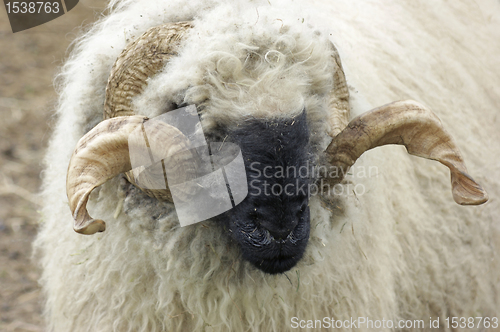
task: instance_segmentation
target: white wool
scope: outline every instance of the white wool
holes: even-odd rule
[[[307,2],[257,1],[244,4],[215,1],[129,1],[111,2],[112,12],[78,40],[57,81],[59,89],[58,121],[45,159],[43,220],[35,247],[43,273],[41,281],[47,300],[45,313],[50,331],[283,331],[291,329],[291,318],[313,320],[328,317],[343,320],[352,318],[423,320],[430,331],[429,317],[491,317],[500,314],[500,202],[500,140],[498,110],[500,103],[500,17],[500,4],[494,0],[453,2],[441,0],[409,1],[314,0]],[[162,102],[166,97],[176,102],[204,103],[204,95],[215,97],[204,104],[203,119],[208,126],[218,121],[230,124],[251,115],[269,118],[271,108],[282,110],[284,116],[306,109],[318,140],[327,133],[321,117],[326,111],[323,98],[331,83],[317,67],[324,54],[324,35],[338,47],[350,89],[353,116],[391,101],[410,98],[422,102],[435,111],[462,150],[471,175],[488,190],[490,202],[478,207],[456,206],[451,195],[448,170],[436,162],[409,156],[402,147],[386,146],[367,152],[356,162],[341,195],[324,201],[318,196],[311,198],[311,236],[303,260],[283,275],[267,275],[242,260],[236,246],[230,243],[219,227],[210,221],[181,228],[171,204],[157,202],[131,187],[119,217],[112,217],[119,201],[120,182],[117,177],[94,191],[89,202],[89,213],[107,222],[107,231],[89,237],[75,233],[65,191],[67,164],[78,139],[102,119],[104,91],[111,67],[124,46],[152,26],[195,18],[197,23],[179,57],[168,64],[162,73],[150,79],[144,94],[133,101],[138,113],[153,116],[167,110]],[[248,86],[227,85],[225,90],[209,90],[218,80],[238,78],[242,50],[269,46],[268,58],[285,61],[265,39],[251,40],[256,36],[267,36],[274,41],[283,24],[283,43],[307,44],[303,38],[311,38],[310,55],[300,60],[314,73],[302,75],[299,67],[290,73],[291,80],[281,87],[269,86],[276,76],[246,82],[264,95],[261,101],[248,98]],[[207,68],[218,64],[227,77],[206,77]],[[231,114],[220,113],[220,109],[234,109]],[[369,175],[369,166],[379,171]],[[301,93],[290,97],[293,88]],[[225,32],[214,37],[213,31]]]

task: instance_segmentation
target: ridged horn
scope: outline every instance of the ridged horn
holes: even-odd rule
[[[135,114],[131,104],[134,97],[143,92],[147,84],[148,78],[153,76],[161,69],[165,66],[169,59],[176,55],[183,37],[189,29],[193,26],[191,22],[181,22],[169,23],[151,28],[125,48],[117,59],[111,71],[106,90],[106,94],[104,106],[104,119],[107,119],[119,116],[127,116]],[[171,194],[169,188],[156,190],[148,189],[136,182],[132,172],[126,172],[125,175],[128,181],[135,185],[150,196],[162,201],[171,201]]]
[[[451,135],[444,129],[438,117],[428,108],[412,100],[394,102],[372,110],[353,119],[344,130],[333,139],[326,151],[330,164],[339,171],[340,177],[327,179],[332,184],[340,182],[347,171],[365,151],[380,146],[390,144],[404,145],[409,154],[424,158],[438,161],[449,168],[451,173],[452,194],[456,203],[463,205],[478,205],[484,203],[488,200],[488,196],[484,189],[468,174],[463,158]]]
[[[329,103],[329,117],[328,121],[330,126],[330,130],[329,134],[332,138],[338,135],[346,127],[349,122],[350,113],[349,96],[349,92],[345,76],[338,51],[335,46],[331,42],[332,54],[332,60],[334,68],[333,75],[333,88],[330,94]]]
[[[71,212],[75,220],[74,230],[79,233],[86,234],[92,234],[106,230],[104,221],[92,218],[87,212],[86,205],[90,194],[93,190],[118,174],[132,170],[130,151],[139,151],[134,160],[140,159],[141,163],[156,169],[158,174],[149,175],[147,179],[141,179],[141,183],[146,187],[158,186],[163,181],[162,187],[166,186],[165,179],[168,171],[169,179],[174,179],[176,184],[187,183],[185,188],[181,186],[180,190],[189,193],[189,181],[196,177],[196,157],[190,150],[190,141],[176,128],[160,121],[152,121],[142,116],[129,116],[109,119],[100,123],[80,139],[70,161],[67,176],[67,193]],[[148,149],[154,142],[161,142],[161,148],[157,145]],[[144,138],[147,131],[147,142]]]
[[[151,28],[127,46],[118,57],[111,70],[106,89],[106,93],[104,105],[104,119],[135,114],[131,104],[134,97],[143,92],[149,78],[153,76],[161,69],[165,66],[169,59],[176,55],[183,37],[189,29],[193,27],[192,22],[177,22],[173,23],[169,23]]]
[[[194,179],[196,171],[196,156],[190,151],[189,141],[178,129],[159,121],[148,123],[147,135],[143,139],[155,142],[161,142],[162,149],[148,149],[152,153],[160,153],[170,156],[175,152],[177,156],[171,160],[164,158],[164,162],[170,164],[156,169],[160,172],[150,172],[145,176],[141,174],[132,174],[129,150],[129,135],[148,122],[146,117],[136,116],[131,105],[133,97],[143,92],[149,78],[155,75],[171,57],[176,55],[183,36],[192,26],[191,22],[175,22],[151,28],[125,48],[114,64],[107,85],[104,106],[104,120],[88,133],[79,141],[71,159],[67,176],[67,193],[72,214],[75,220],[74,230],[85,235],[106,230],[104,221],[90,217],[86,208],[87,201],[92,190],[118,174],[124,173],[129,181],[136,185],[149,195],[163,201],[172,201],[172,196],[168,184],[162,189],[154,189],[155,175],[166,180],[165,170],[175,172],[176,166],[183,165],[182,175],[168,178],[181,181]],[[136,183],[137,177],[141,183]],[[189,192],[191,188],[184,188]]]

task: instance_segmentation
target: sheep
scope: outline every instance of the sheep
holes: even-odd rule
[[[45,162],[43,222],[35,246],[43,271],[41,282],[47,297],[46,314],[50,331],[126,331],[223,330],[280,331],[302,327],[328,329],[334,319],[346,328],[402,330],[401,322],[429,331],[433,320],[441,330],[449,329],[446,317],[487,317],[492,320],[499,311],[499,231],[496,217],[499,171],[495,163],[500,147],[485,142],[498,139],[494,109],[499,99],[497,70],[496,18],[484,23],[488,12],[474,4],[426,3],[357,3],[339,0],[316,4],[319,10],[307,13],[297,4],[276,1],[233,5],[222,2],[112,2],[110,15],[104,18],[79,40],[59,77],[59,117]],[[345,156],[341,139],[332,145],[332,135],[349,131],[344,101],[336,100],[338,118],[331,118],[327,91],[332,88],[332,41],[338,51],[348,84],[350,111],[363,123],[363,112],[395,100],[410,99],[420,100],[438,114],[459,145],[472,173],[487,189],[491,202],[479,207],[460,207],[452,202],[446,168],[434,162],[409,156],[403,147],[382,147],[361,155],[339,186],[340,178],[327,179],[336,193],[308,197],[309,229],[307,245],[284,272],[268,273],[244,254],[241,243],[227,234],[231,222],[222,218],[180,228],[173,204],[153,198],[118,175],[91,191],[87,204],[90,215],[106,220],[106,231],[88,237],[73,232],[72,200],[66,197],[66,172],[76,145],[84,135],[112,122],[102,122],[107,79],[122,50],[145,32],[169,22],[192,22],[180,49],[131,102],[136,115],[153,118],[188,101],[203,110],[201,118],[205,134],[214,140],[224,140],[224,124],[237,123],[249,115],[259,118],[270,117],[269,110],[283,110],[283,117],[268,122],[279,126],[294,118],[303,126],[306,108],[309,143],[299,148],[306,149],[314,162],[336,164],[342,172],[353,160],[332,160],[333,151]],[[277,85],[263,77],[261,85],[249,80],[239,81],[239,86],[230,85],[247,53],[265,60],[261,63],[278,66],[287,52],[258,52],[280,37],[282,47],[298,47],[300,65]],[[238,96],[248,82],[268,97],[234,105],[218,95],[225,93]],[[92,218],[89,228],[74,228],[89,233],[104,229],[104,224]],[[246,50],[243,58],[237,56],[237,50]],[[219,109],[231,109],[233,113],[220,113]],[[206,80],[211,84],[192,84]]]

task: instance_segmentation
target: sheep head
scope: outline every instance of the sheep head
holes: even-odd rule
[[[249,194],[241,203],[216,218],[224,225],[240,248],[243,258],[267,273],[279,273],[289,270],[301,259],[309,238],[309,185],[319,179],[311,175],[315,157],[309,143],[310,133],[306,109],[300,114],[288,117],[244,119],[238,126],[225,129],[227,140],[239,144],[245,161]],[[190,22],[177,22],[152,28],[127,47],[116,61],[109,78],[104,109],[104,120],[79,141],[70,162],[67,178],[67,192],[75,223],[74,230],[85,235],[105,231],[105,223],[88,215],[86,205],[90,192],[109,179],[124,172],[128,180],[149,195],[158,199],[173,202],[170,189],[148,189],[147,179],[138,182],[132,171],[129,153],[131,133],[141,129],[149,120],[145,116],[136,115],[131,106],[131,99],[142,92],[149,78],[164,66],[169,58],[176,55],[183,36],[192,26]],[[331,112],[328,135],[333,139],[324,153],[330,166],[341,169],[340,175],[344,174],[362,153],[374,147],[389,144],[403,144],[410,154],[439,161],[450,169],[453,197],[458,204],[481,204],[487,201],[487,194],[467,173],[463,159],[451,136],[445,131],[439,120],[428,108],[414,101],[400,101],[383,106],[366,113],[349,122],[349,94],[339,55],[331,44],[331,61],[333,88],[327,101]],[[199,157],[189,145],[189,140],[176,128],[163,123],[152,125],[155,141],[164,142],[163,146],[150,151],[166,156],[165,163],[179,169],[179,183],[196,178],[199,167]],[[342,177],[329,177],[329,173],[323,173],[321,184],[332,185],[342,182]],[[283,172],[282,176],[271,176],[277,168],[284,170],[307,168],[305,177],[299,172]],[[197,189],[186,187],[186,195]],[[272,191],[273,186],[280,188],[279,192]],[[178,151],[189,151],[182,154]]]

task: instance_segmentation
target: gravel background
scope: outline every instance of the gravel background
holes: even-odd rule
[[[44,323],[41,315],[43,298],[37,282],[40,272],[31,261],[31,243],[36,235],[37,225],[40,218],[38,211],[41,203],[37,194],[40,186],[41,161],[44,155],[51,128],[54,124],[53,108],[57,98],[52,83],[55,74],[63,62],[69,45],[84,27],[94,21],[103,10],[105,1],[99,0],[84,0],[68,13],[54,20],[40,26],[13,34],[11,30],[4,5],[0,5],[0,174],[0,331],[44,331]]]

